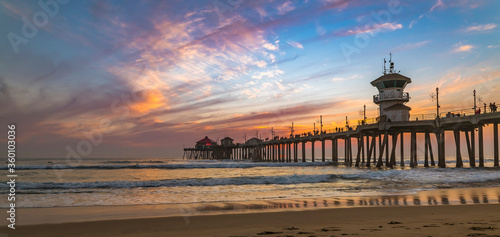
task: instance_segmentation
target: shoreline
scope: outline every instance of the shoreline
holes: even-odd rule
[[[385,195],[346,197],[318,197],[294,199],[275,199],[234,202],[223,202],[176,204],[137,205],[127,206],[106,206],[72,207],[28,208],[18,208],[16,216],[19,226],[74,223],[84,222],[118,220],[178,217],[187,218],[197,216],[205,216],[262,213],[273,213],[341,209],[385,207],[424,206],[443,206],[495,204],[500,204],[500,187],[487,187],[483,188],[465,188],[439,189],[427,191],[422,191],[409,195]],[[6,220],[1,220],[2,226],[6,226]]]
[[[408,206],[388,206],[365,208],[320,209],[291,212],[269,212],[244,214],[206,215],[183,217],[167,217],[96,221],[72,223],[32,225],[28,226],[19,225],[16,230],[8,230],[4,227],[0,228],[0,233],[12,234],[16,236],[149,236],[355,236],[491,236],[500,236],[500,204],[483,204],[479,205]]]

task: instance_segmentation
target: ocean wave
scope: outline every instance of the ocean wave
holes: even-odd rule
[[[312,162],[298,163],[267,163],[259,162],[237,163],[225,163],[213,162],[211,163],[192,163],[170,164],[127,164],[105,165],[60,165],[56,164],[52,165],[23,166],[17,166],[15,170],[36,170],[59,169],[197,169],[220,168],[243,168],[266,167],[297,167],[320,166],[325,166],[332,163],[326,162],[318,162],[310,163]]]
[[[481,169],[477,168],[467,169],[443,169],[421,168],[420,169],[402,170],[388,170],[344,169],[343,172],[332,174],[301,174],[270,176],[249,176],[218,178],[199,178],[133,181],[121,180],[117,181],[75,182],[19,182],[16,187],[20,190],[47,189],[121,189],[138,188],[163,187],[215,186],[242,185],[288,185],[310,183],[333,183],[349,182],[364,183],[363,187],[385,185],[401,187],[410,186],[446,185],[455,184],[469,184],[489,182],[496,182],[500,183],[500,172],[496,169]],[[0,189],[7,189],[7,183],[0,183]]]
[[[96,182],[68,182],[64,183],[52,182],[19,182],[16,187],[20,190],[45,189],[119,189],[138,188],[161,187],[175,187],[198,186],[214,186],[237,185],[260,185],[273,184],[282,185],[291,184],[327,182],[341,177],[335,175],[290,175],[286,176],[267,176],[245,177],[219,178],[176,179],[169,180],[141,181],[118,181]],[[7,185],[0,183],[0,188]]]

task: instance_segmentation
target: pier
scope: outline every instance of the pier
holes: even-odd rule
[[[456,114],[448,113],[444,117],[440,116],[439,107],[439,91],[436,87],[436,115],[432,117],[418,116],[409,117],[411,108],[405,104],[410,101],[410,96],[404,89],[411,79],[396,72],[391,58],[389,62],[391,68],[385,69],[385,58],[383,75],[370,83],[379,90],[379,94],[373,95],[373,102],[379,106],[380,116],[369,121],[365,115],[356,127],[351,127],[346,123],[346,127],[332,132],[327,132],[322,129],[305,135],[293,135],[293,126],[289,137],[274,137],[265,141],[255,138],[250,139],[243,144],[233,144],[231,138],[224,138],[220,145],[215,144],[208,146],[192,148],[185,148],[183,158],[192,159],[248,159],[273,162],[306,162],[306,144],[311,143],[311,161],[326,161],[326,149],[331,149],[332,155],[328,161],[359,167],[391,167],[408,165],[412,167],[418,167],[417,144],[417,134],[423,135],[424,159],[424,167],[435,166],[445,168],[447,164],[445,156],[445,131],[452,132],[456,150],[455,167],[463,167],[461,148],[461,137],[465,137],[468,158],[470,167],[484,167],[484,126],[493,125],[493,147],[494,161],[493,166],[499,167],[498,126],[500,119],[500,112],[496,112],[496,108],[487,113],[486,109],[481,113],[476,106],[474,97],[474,107]],[[406,160],[404,150],[404,140],[405,134],[410,134],[410,156]],[[344,155],[343,160],[339,160],[339,141],[343,142]],[[321,144],[321,156],[315,157],[315,147],[317,143]],[[435,136],[436,144],[431,143],[431,136]],[[396,154],[396,149],[399,145],[399,154]],[[327,147],[327,140],[331,146]],[[476,149],[479,155],[476,158]],[[478,140],[476,148],[476,137]]]

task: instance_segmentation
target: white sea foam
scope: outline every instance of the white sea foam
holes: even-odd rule
[[[38,189],[42,190],[53,189],[118,189],[158,187],[210,186],[241,185],[268,185],[266,184],[283,185],[309,183],[336,183],[348,181],[381,182],[388,185],[393,184],[404,184],[409,186],[420,185],[442,184],[465,183],[473,183],[500,180],[500,172],[494,169],[490,170],[480,169],[432,169],[386,170],[382,171],[376,170],[343,168],[339,170],[341,173],[335,174],[299,175],[300,174],[288,175],[256,176],[228,177],[229,178],[200,178],[138,181],[118,181],[96,182],[18,182],[18,190],[23,190]],[[0,187],[5,186],[7,185],[2,183]]]
[[[124,189],[133,188],[158,187],[171,187],[194,186],[211,186],[234,185],[274,184],[289,184],[312,183],[327,182],[331,179],[337,177],[333,175],[293,175],[289,176],[269,176],[247,177],[217,178],[178,179],[150,181],[120,181],[98,182],[64,182],[60,183],[54,182],[18,182],[18,190],[39,189],[113,189],[120,188]],[[0,184],[1,187],[6,184]]]

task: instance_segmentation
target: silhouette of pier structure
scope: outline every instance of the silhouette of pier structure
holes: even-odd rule
[[[265,141],[255,138],[249,140],[242,144],[233,144],[233,139],[227,137],[222,140],[220,145],[214,142],[193,148],[185,148],[183,158],[192,159],[248,159],[273,162],[306,162],[306,144],[311,142],[311,161],[315,163],[315,143],[321,143],[321,161],[326,162],[326,141],[330,141],[331,147],[331,162],[357,166],[395,167],[399,161],[400,166],[405,167],[404,134],[410,134],[410,146],[409,167],[418,167],[417,146],[417,134],[424,134],[424,167],[437,165],[442,168],[446,167],[445,152],[445,131],[452,131],[456,149],[455,153],[456,157],[455,167],[463,167],[461,148],[461,139],[462,133],[465,137],[470,167],[484,167],[484,126],[493,124],[493,163],[495,167],[499,166],[498,127],[500,120],[500,112],[492,111],[486,114],[486,110],[478,113],[475,97],[471,115],[467,115],[461,112],[457,114],[447,113],[445,117],[440,116],[439,107],[439,91],[436,87],[436,116],[410,119],[409,111],[412,109],[405,104],[410,101],[410,96],[404,89],[411,79],[394,70],[394,62],[389,61],[390,68],[386,70],[384,58],[383,75],[370,83],[378,89],[379,93],[373,96],[373,102],[379,106],[379,116],[370,123],[365,115],[356,127],[349,127],[346,120],[346,129],[338,129],[334,132],[324,132],[321,124],[321,131],[302,135],[293,135],[293,122],[290,137],[281,138],[273,136],[270,140]],[[339,160],[339,140],[343,141],[344,156],[343,161]],[[436,137],[437,145],[434,149],[431,140],[431,135]],[[395,151],[399,145],[399,157]],[[437,151],[436,160],[433,151]],[[353,139],[356,146],[353,150]],[[475,156],[478,149],[478,157]],[[478,141],[476,146],[476,136]]]

